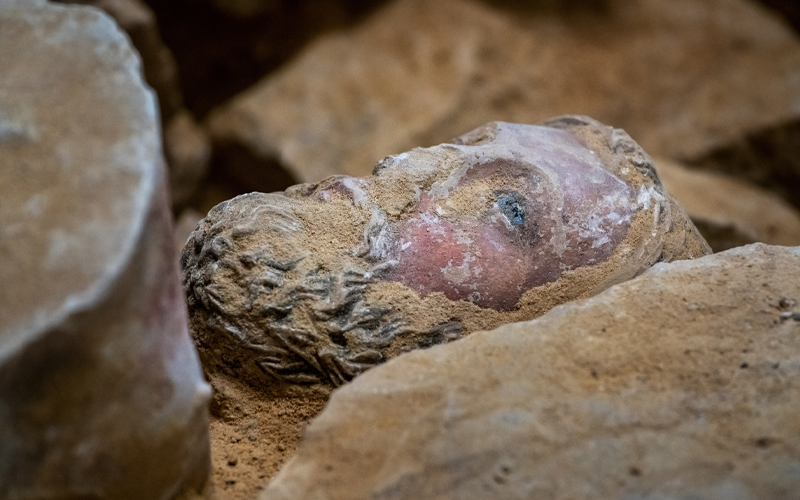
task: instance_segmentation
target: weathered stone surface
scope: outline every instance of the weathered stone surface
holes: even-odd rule
[[[4,285],[0,292],[0,498],[172,499],[185,490],[203,487],[209,468],[207,417],[208,390],[190,339],[174,251],[155,96],[142,82],[139,61],[125,36],[108,16],[92,8],[51,4],[37,0],[6,0],[0,4],[0,239],[0,280]]]
[[[149,6],[141,0],[55,0],[60,3],[90,5],[102,10],[113,18],[120,28],[126,32],[142,59],[142,67],[146,81],[157,93],[161,115],[165,124],[182,108],[183,99],[179,83],[177,66],[171,52],[161,39],[156,18]]]
[[[492,122],[446,144],[387,157],[376,165],[373,176],[361,178],[333,176],[315,185],[302,183],[282,193],[243,195],[214,207],[183,248],[182,264],[193,333],[207,372],[234,375],[264,389],[296,391],[301,383],[321,390],[343,383],[364,370],[402,352],[452,340],[470,332],[538,316],[559,303],[590,295],[634,276],[656,262],[698,257],[711,251],[681,209],[662,189],[650,159],[626,133],[584,117],[568,116],[546,122],[545,127]]]
[[[164,148],[169,170],[172,205],[176,212],[182,211],[197,192],[200,184],[207,174],[210,158],[210,145],[205,132],[197,123],[194,117],[183,106],[183,97],[179,83],[177,66],[171,52],[161,39],[156,18],[152,10],[142,0],[56,0],[60,3],[89,5],[100,9],[109,14],[130,38],[142,61],[142,66],[146,82],[156,91],[164,133],[163,138]]]
[[[797,416],[800,384],[800,249],[757,244],[694,260],[657,265],[639,277],[612,288],[595,297],[557,307],[539,319],[474,334],[457,342],[407,354],[367,373],[334,393],[326,409],[307,429],[298,452],[271,483],[261,499],[529,499],[795,499],[800,488],[800,420]]]
[[[387,152],[396,153],[420,144],[436,144],[491,119],[530,124],[561,113],[582,113],[628,131],[650,154],[672,158],[695,159],[719,146],[734,142],[752,130],[797,118],[800,111],[800,42],[791,30],[758,5],[742,0],[693,1],[614,0],[597,10],[513,16],[467,0],[397,0],[353,30],[332,34],[313,43],[300,57],[215,112],[207,122],[215,141],[222,146],[238,145],[263,162],[277,161],[300,182],[318,181],[331,174],[363,175]],[[275,190],[270,185],[252,185],[259,190]],[[795,148],[784,154],[800,157]]]
[[[688,169],[677,163],[657,158],[656,163],[658,174],[668,192],[679,202],[713,250],[717,252],[756,242],[789,246],[800,245],[800,213],[781,199],[775,194],[725,175]]]

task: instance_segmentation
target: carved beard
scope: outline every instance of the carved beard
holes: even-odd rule
[[[381,209],[372,206],[371,219],[364,230],[362,246],[353,250],[349,266],[340,271],[325,271],[319,265],[300,274],[297,266],[307,257],[301,254],[279,262],[267,248],[254,252],[245,252],[239,242],[257,231],[268,230],[288,240],[302,225],[289,210],[293,200],[282,195],[251,193],[252,209],[244,210],[233,200],[220,204],[211,211],[188,241],[181,260],[184,271],[184,285],[193,322],[205,323],[192,328],[204,365],[240,374],[247,364],[256,366],[267,376],[288,384],[344,384],[365,370],[385,361],[387,348],[408,351],[454,340],[464,335],[462,324],[452,321],[437,324],[424,331],[411,328],[402,311],[388,304],[368,305],[364,294],[368,286],[383,279],[397,262],[386,259],[392,239],[392,229]],[[258,374],[244,375],[260,386]],[[236,286],[220,288],[221,279]],[[206,354],[215,351],[221,354],[210,359]]]

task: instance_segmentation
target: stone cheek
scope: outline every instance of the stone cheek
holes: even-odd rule
[[[401,282],[424,296],[431,292],[443,292],[450,300],[467,300],[481,306],[499,309],[510,309],[525,290],[524,285],[530,273],[531,260],[526,249],[513,244],[506,230],[493,225],[482,225],[477,221],[461,224],[440,218],[430,213],[424,213],[407,220],[400,225],[401,238],[399,242],[398,265],[390,278]],[[542,267],[541,273],[548,271]]]

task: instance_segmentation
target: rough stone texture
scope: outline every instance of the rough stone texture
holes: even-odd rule
[[[380,10],[356,29],[335,33],[318,40],[295,60],[213,113],[208,122],[212,137],[221,148],[246,150],[254,168],[275,168],[275,161],[300,182],[318,181],[331,174],[365,175],[379,157],[421,144],[436,144],[491,119],[530,124],[561,113],[582,113],[626,130],[651,154],[673,158],[695,159],[718,147],[735,142],[753,130],[796,118],[800,112],[800,43],[794,33],[764,8],[744,0],[695,1],[623,0],[606,1],[599,8],[532,13],[507,13],[465,0],[398,0]],[[269,185],[240,167],[237,174],[254,189],[272,191],[284,186]],[[786,156],[797,157],[796,141],[782,151]],[[232,164],[243,162],[241,154],[230,157]]]
[[[694,260],[657,265],[639,277],[612,288],[595,297],[557,307],[539,319],[474,334],[457,342],[407,354],[367,373],[334,393],[326,409],[307,429],[301,447],[263,494],[262,500],[405,499],[668,499],[695,500],[796,499],[800,486],[800,420],[797,415],[800,386],[800,249],[757,244]]]
[[[698,257],[711,251],[683,211],[662,189],[649,157],[625,132],[584,117],[566,116],[540,126],[490,123],[448,143],[384,158],[369,178],[333,176],[317,184],[299,184],[282,193],[243,195],[214,207],[192,235],[183,250],[184,285],[190,309],[191,326],[206,372],[239,377],[265,390],[306,394],[342,384],[360,372],[402,352],[456,339],[470,332],[538,316],[559,303],[591,295],[638,274],[656,262]]]
[[[710,246],[716,252],[756,242],[789,246],[800,245],[800,213],[781,199],[775,194],[722,174],[690,170],[677,163],[658,158],[656,162],[658,174],[668,192],[679,202]]]
[[[0,294],[0,497],[7,499],[172,499],[184,490],[202,488],[209,470],[207,404],[210,393],[191,342],[176,263],[171,220],[168,206],[155,96],[142,82],[139,60],[125,37],[108,16],[88,7],[62,6],[34,0],[6,0],[0,4],[0,200],[0,280],[4,285]]]

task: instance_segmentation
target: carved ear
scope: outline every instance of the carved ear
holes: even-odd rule
[[[499,126],[499,122],[490,122],[447,142],[450,144],[472,146],[485,142],[490,142],[495,139]]]

